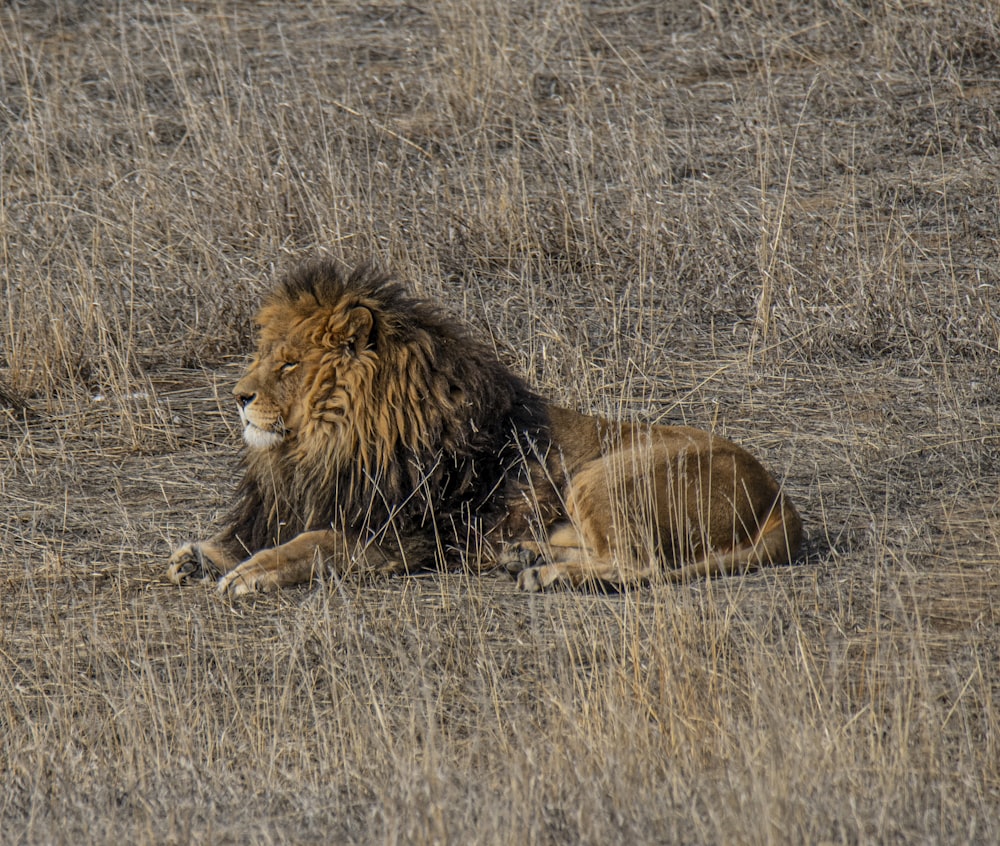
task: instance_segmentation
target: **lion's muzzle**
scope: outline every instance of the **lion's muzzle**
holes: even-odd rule
[[[284,440],[284,427],[278,422],[276,428],[266,428],[259,426],[250,420],[246,408],[241,405],[239,409],[240,417],[243,427],[243,440],[250,449],[268,450],[277,446]]]

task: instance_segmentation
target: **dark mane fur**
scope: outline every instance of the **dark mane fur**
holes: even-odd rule
[[[355,458],[342,467],[302,464],[284,444],[261,455],[252,451],[242,456],[243,476],[235,507],[227,523],[226,541],[238,557],[278,544],[305,530],[334,528],[353,542],[378,538],[382,547],[404,536],[408,547],[429,549],[427,560],[407,562],[408,566],[429,566],[469,543],[469,533],[502,533],[512,498],[520,498],[544,476],[537,471],[549,447],[549,421],[544,401],[498,360],[492,349],[470,336],[463,326],[374,267],[362,266],[345,276],[330,262],[315,262],[286,277],[269,296],[267,303],[313,302],[320,311],[366,306],[375,317],[367,348],[376,356],[369,383],[372,408],[358,406],[355,413],[391,423],[368,424],[370,435]],[[391,414],[375,415],[388,402]]]

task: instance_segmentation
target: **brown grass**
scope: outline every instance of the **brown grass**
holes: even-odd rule
[[[1000,12],[989,1],[532,3],[491,0],[421,4],[380,1],[292,5],[13,3],[0,8],[0,605],[0,840],[11,842],[760,843],[996,842],[1000,837],[1000,241]],[[715,428],[749,446],[782,476],[808,523],[808,554],[799,565],[735,579],[598,596],[568,593],[523,597],[501,576],[351,581],[230,604],[199,588],[176,590],[162,579],[170,544],[209,532],[231,492],[229,473],[238,444],[228,393],[250,342],[249,316],[269,279],[316,251],[352,260],[374,256],[493,336],[502,355],[556,400],[605,413]]]

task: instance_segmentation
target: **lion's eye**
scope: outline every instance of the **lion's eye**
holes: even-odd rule
[[[292,372],[299,366],[299,362],[285,362],[280,366],[278,371],[280,375],[286,375]]]

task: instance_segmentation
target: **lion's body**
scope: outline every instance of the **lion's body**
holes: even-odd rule
[[[801,538],[801,521],[775,481],[749,453],[733,443],[696,429],[612,423],[548,405],[500,362],[493,352],[427,303],[411,297],[384,276],[363,267],[345,280],[331,264],[316,264],[290,277],[273,293],[259,313],[260,334],[257,355],[235,389],[245,427],[244,475],[235,506],[222,531],[211,540],[182,547],[173,554],[168,574],[173,581],[220,577],[220,589],[235,593],[305,582],[322,570],[376,572],[500,562],[517,575],[521,588],[534,591],[556,582],[635,582],[663,574],[669,578],[737,572],[766,563],[785,563],[796,554]]]

